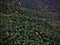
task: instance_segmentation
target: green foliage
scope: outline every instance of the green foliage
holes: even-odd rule
[[[29,16],[18,14],[20,15],[14,14],[0,14],[2,16],[0,17],[4,16],[5,17],[9,17],[9,19],[9,21],[7,19],[8,19],[8,18],[4,18],[3,19],[0,24],[0,34],[1,32],[0,37],[0,41],[2,41],[2,44],[11,45],[45,45],[54,44],[56,39],[57,33],[54,31],[53,30],[49,24],[45,21],[41,20],[40,18],[38,19],[34,17],[35,18],[33,18]],[[6,20],[9,22],[10,23],[8,23],[5,21],[3,24],[1,24],[3,20]],[[5,25],[5,23],[6,23],[6,24]],[[2,19],[2,18],[1,18],[1,19]]]
[[[45,18],[42,17],[39,17],[39,15],[42,15],[42,14],[36,12],[37,13],[31,12],[31,10],[28,10],[28,9],[22,9],[22,8],[19,8],[15,10],[15,12],[14,13],[11,13],[9,12],[9,13],[4,13],[2,12],[0,13],[0,19],[1,19],[1,22],[0,22],[0,45],[56,45],[57,44],[57,37],[59,34],[55,31],[54,30],[51,25],[48,24],[48,22],[45,20]],[[6,12],[5,10],[4,12]],[[34,16],[35,14],[36,16]],[[8,7],[10,8],[9,6]],[[16,11],[18,11],[16,12]],[[8,11],[8,10],[7,10]],[[10,11],[10,10],[9,10]]]
[[[19,12],[17,11],[21,9],[17,8],[19,7],[15,5],[10,3],[4,2],[0,2],[0,13],[10,13]]]

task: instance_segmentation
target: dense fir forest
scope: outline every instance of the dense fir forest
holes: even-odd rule
[[[51,21],[54,17],[55,16],[51,15],[49,17],[49,13],[47,13],[41,10],[37,10],[32,8],[30,9],[31,8],[27,8],[23,6],[21,6],[21,3],[17,0],[7,0],[9,1],[5,0],[0,0],[0,45],[60,45],[60,33],[59,32],[60,28],[60,24],[58,21],[58,24],[56,24]]]

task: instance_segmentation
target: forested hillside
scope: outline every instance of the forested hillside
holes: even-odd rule
[[[60,34],[56,31],[59,29],[56,30],[54,26],[49,23],[51,18],[53,17],[49,16],[48,15],[48,14],[44,12],[33,9],[24,8],[20,6],[18,6],[14,4],[6,2],[1,2],[0,5],[0,45],[59,45],[60,44],[59,40],[60,42]]]

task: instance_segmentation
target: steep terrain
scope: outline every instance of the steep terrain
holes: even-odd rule
[[[48,14],[41,12],[43,11],[38,11],[33,9],[29,9],[20,7],[13,4],[7,3],[0,3],[0,45],[57,45],[55,44],[59,45],[59,39],[60,41],[59,35],[60,37],[59,33],[55,30],[56,29],[52,27],[54,26],[52,26],[47,22],[49,21],[51,17],[47,15]]]
[[[53,11],[57,12],[60,11],[59,7],[57,7],[57,4],[59,6],[60,2],[59,4],[60,1],[58,0],[20,0],[22,6],[29,8],[38,9],[39,10],[43,9],[48,8],[49,11]],[[44,11],[46,11],[45,9]],[[47,6],[47,7],[46,8],[46,6]]]
[[[45,14],[51,17],[50,19],[50,23],[52,23],[52,25],[56,25],[56,26],[60,27],[60,7],[59,9],[60,5],[59,1],[60,2],[59,0],[58,0],[20,0],[21,4],[21,6],[26,7],[28,8],[37,10],[45,12]],[[48,18],[48,17],[47,16],[47,18]]]
[[[21,9],[21,7],[33,9],[38,11],[35,12],[41,11],[40,12],[42,11],[43,13],[44,11],[43,15],[44,13],[49,16],[44,16],[48,18],[50,17],[51,18],[47,20],[51,21],[49,22],[50,24],[55,26],[60,27],[60,7],[59,9],[60,3],[59,4],[60,1],[58,0],[7,0],[9,1],[5,0],[6,2],[10,2],[20,6]],[[9,9],[10,11],[12,10],[10,9]],[[8,10],[7,7],[6,9]],[[3,8],[3,10],[4,10],[4,9]]]

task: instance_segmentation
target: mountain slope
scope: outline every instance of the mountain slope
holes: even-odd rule
[[[60,11],[56,12],[57,10],[55,9],[55,7],[53,7],[54,4],[55,4],[55,2],[51,0],[43,0],[41,1],[41,0],[21,0],[19,2],[21,2],[21,5],[20,8],[21,8],[21,6],[23,6],[24,5],[24,8],[28,6],[30,8],[30,7],[33,9],[36,7],[38,10],[35,9],[36,11],[35,11],[35,14],[37,12],[37,13],[40,13],[41,12],[43,15],[40,15],[45,17],[48,18],[49,21],[50,21],[49,23],[52,23],[52,25],[56,25],[56,26],[60,27],[60,20],[59,19],[60,19],[60,15],[59,14],[60,14]],[[15,9],[13,8],[13,11],[11,9],[7,8],[5,6],[6,10],[3,7],[0,6],[0,8],[1,8],[0,11],[2,12],[2,10],[1,10],[3,8],[3,10],[5,10],[6,13],[6,10],[10,10],[10,12],[14,12]],[[49,11],[51,10],[54,9],[54,11]],[[33,8],[30,6],[31,5],[33,6]],[[16,9],[18,10],[16,6]],[[16,1],[14,1],[15,3]],[[50,6],[51,8],[49,8]],[[18,0],[17,1],[18,2]],[[26,4],[26,3],[28,3]],[[52,4],[50,5],[50,4]],[[35,6],[35,5],[37,5]],[[32,10],[31,11],[32,12]],[[38,11],[38,10],[40,10]],[[54,4],[53,4],[54,3]],[[19,5],[19,4],[18,4]],[[3,6],[3,5],[2,6]],[[52,5],[52,6],[51,6]],[[8,13],[8,12],[7,12]],[[44,13],[43,13],[44,12]],[[50,18],[49,18],[50,17]]]
[[[51,16],[50,21],[51,19],[52,24],[56,25],[60,25],[60,19],[59,21],[60,17],[60,7],[59,9],[60,5],[59,1],[60,2],[59,0],[20,0],[21,4],[21,6],[26,7],[32,9],[33,9],[45,12],[48,16]]]
[[[43,10],[44,9],[46,8],[47,5],[48,11],[51,11],[60,12],[60,10],[58,6],[57,7],[58,3],[59,1],[60,2],[59,0],[20,0],[22,6],[29,8],[38,9],[36,10],[40,10],[43,9],[41,10],[45,11],[47,10]],[[59,4],[60,4],[60,3],[59,3]]]
[[[44,15],[45,13],[43,15],[43,13],[39,11],[37,13],[37,11],[32,9],[31,11],[31,9],[23,8],[21,6],[21,8],[18,6],[12,4],[6,3],[3,4],[2,2],[0,5],[4,4],[3,5],[5,6],[0,6],[1,7],[5,7],[4,10],[0,11],[0,21],[1,19],[0,26],[0,34],[1,32],[0,37],[0,45],[56,45],[57,44],[58,45],[59,43],[59,37],[58,39],[59,33],[55,31],[53,27],[48,23],[47,17],[44,17],[49,15]],[[8,8],[8,10],[5,9]]]

